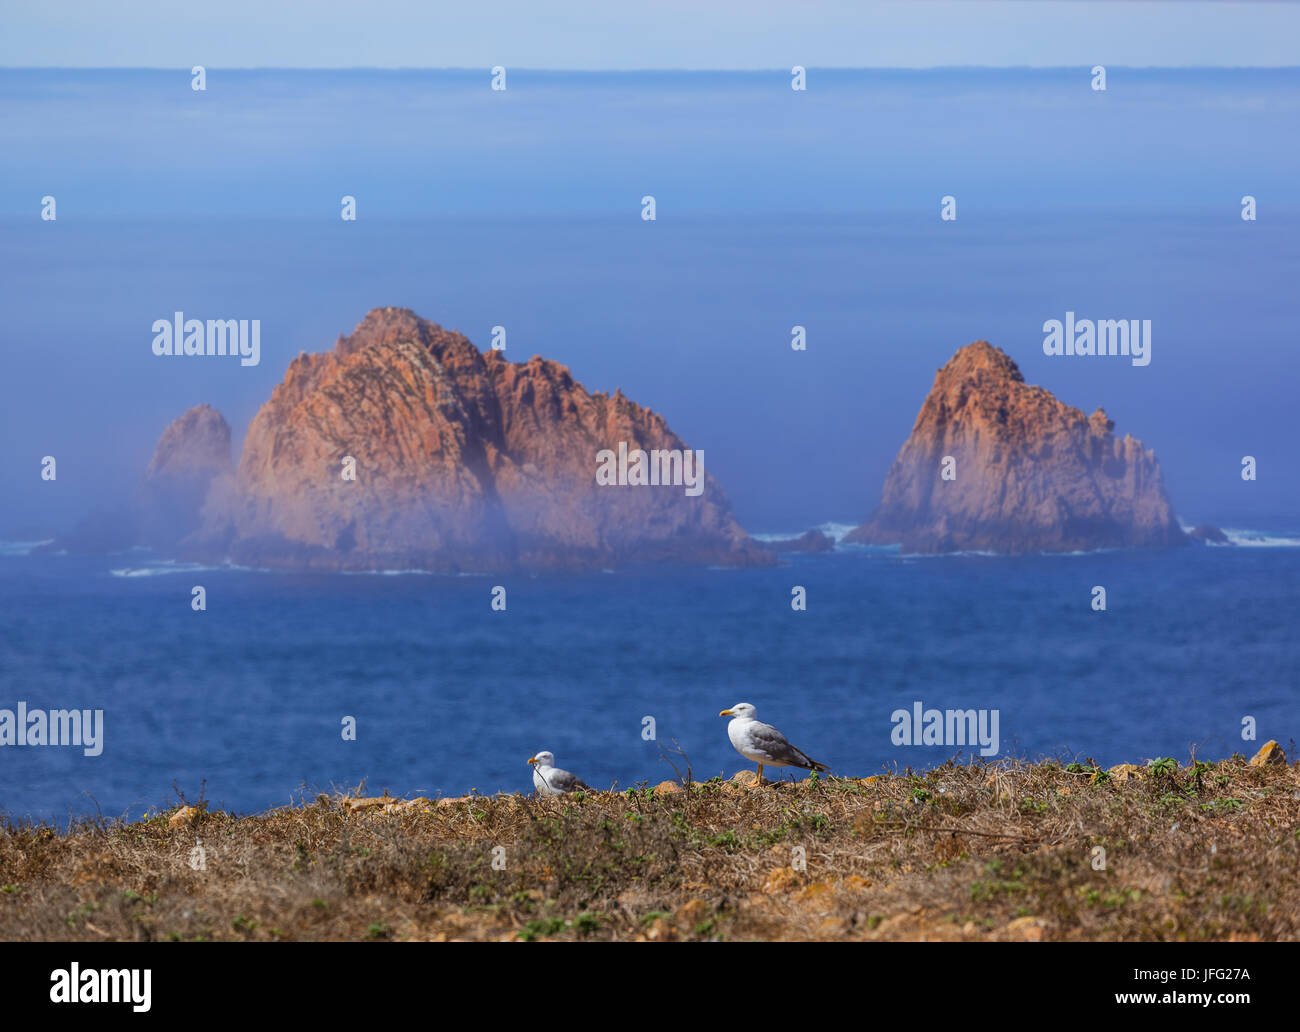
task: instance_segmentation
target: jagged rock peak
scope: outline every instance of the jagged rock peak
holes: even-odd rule
[[[1006,353],[982,340],[963,347],[938,371],[909,436],[887,476],[880,504],[870,520],[847,535],[850,542],[902,545],[906,551],[931,552],[986,550],[1001,552],[1074,551],[1110,547],[1186,544],[1187,540],[1168,500],[1155,454],[1129,435],[1117,440],[1112,419],[1099,407],[1089,418],[1040,387],[1027,384],[1015,362]]]
[[[334,349],[340,358],[346,357],[368,347],[407,341],[418,342],[436,354],[448,347],[474,347],[461,333],[446,330],[438,324],[422,318],[410,309],[399,307],[382,307],[371,310],[350,334],[338,338]]]
[[[1113,420],[1109,418],[1104,409],[1099,406],[1092,414],[1089,418],[1089,423],[1093,430],[1100,434],[1109,434],[1113,432],[1115,424]]]
[[[949,361],[939,371],[939,376],[950,379],[960,377],[984,377],[1004,378],[1015,382],[1024,383],[1024,377],[1015,361],[1004,351],[984,340],[978,340],[959,349]]]
[[[151,478],[163,476],[187,476],[226,470],[231,465],[231,428],[221,413],[205,403],[191,408],[169,424],[160,438],[145,474]]]

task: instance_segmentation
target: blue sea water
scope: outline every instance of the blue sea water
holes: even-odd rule
[[[809,754],[846,776],[933,766],[966,749],[891,745],[891,713],[920,701],[927,707],[999,710],[999,756],[1093,758],[1105,765],[1162,756],[1216,758],[1258,747],[1240,737],[1243,717],[1255,717],[1260,742],[1272,736],[1287,746],[1299,728],[1300,538],[1283,547],[1229,547],[1028,557],[906,557],[887,549],[847,548],[825,556],[794,556],[770,569],[648,568],[570,577],[290,574],[168,564],[139,551],[102,559],[11,554],[0,556],[0,707],[103,709],[105,746],[97,758],[65,746],[0,748],[0,808],[12,815],[61,820],[77,813],[134,814],[176,801],[174,789],[244,812],[286,804],[299,792],[356,786],[403,795],[530,790],[529,756],[544,748],[594,786],[626,786],[673,776],[659,745],[679,744],[698,779],[743,769],[717,712],[747,700]],[[489,592],[497,582],[507,586],[508,610],[492,612]],[[791,610],[791,586],[807,588],[807,612]],[[193,584],[207,587],[207,611],[189,607]],[[1091,610],[1093,585],[1107,588],[1108,610]],[[356,717],[357,741],[341,738],[344,716]],[[654,717],[658,742],[641,737],[646,716]]]

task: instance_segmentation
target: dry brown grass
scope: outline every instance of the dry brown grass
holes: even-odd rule
[[[0,940],[700,939],[1019,938],[1110,940],[1297,939],[1300,923],[1300,765],[1252,766],[1236,757],[1217,764],[1150,769],[1124,782],[1052,763],[955,766],[862,780],[821,778],[757,789],[745,780],[541,800],[507,795],[355,811],[342,795],[249,818],[200,810],[188,825],[168,827],[173,811],[134,823],[88,822],[67,831],[9,825],[0,832]],[[206,870],[192,870],[189,859],[198,837],[206,851]],[[1105,848],[1105,870],[1092,868],[1093,848]],[[504,848],[505,870],[493,869],[493,847]],[[806,871],[791,867],[797,846],[806,854]]]

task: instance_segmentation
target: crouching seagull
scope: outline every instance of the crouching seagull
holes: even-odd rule
[[[554,796],[576,791],[591,791],[593,790],[575,775],[568,771],[557,768],[554,764],[555,758],[550,751],[540,751],[527,761],[533,768],[533,782],[539,794]]]
[[[719,716],[729,716],[733,718],[728,725],[728,736],[735,749],[744,757],[757,764],[757,783],[763,783],[763,766],[781,767],[790,766],[821,772],[830,772],[828,767],[811,759],[800,750],[793,746],[777,728],[756,719],[756,708],[751,704],[742,702],[720,712]]]

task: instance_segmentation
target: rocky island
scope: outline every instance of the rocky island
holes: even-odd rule
[[[675,486],[603,485],[597,482],[598,455],[604,450],[640,449],[649,454],[686,453],[686,446],[659,415],[622,395],[588,392],[563,365],[538,357],[516,364],[402,308],[379,308],[326,353],[299,355],[250,424],[237,467],[230,467],[228,429],[219,414],[204,405],[188,412],[166,429],[145,482],[153,511],[167,513],[166,526],[188,528],[176,550],[188,557],[260,566],[333,569],[415,569],[446,572],[595,568],[623,563],[660,561],[732,565],[771,565],[776,557],[750,539],[736,522],[723,489],[701,469],[703,491],[686,492]]]
[[[886,479],[879,507],[867,522],[847,535],[846,542],[901,545],[904,551],[921,553],[984,550],[1002,553],[1065,552],[1114,547],[1182,545],[1188,543],[1166,495],[1156,455],[1131,436],[1115,437],[1113,422],[1100,407],[1090,416],[1056,399],[1047,389],[1027,384],[1017,365],[1006,353],[982,340],[962,348],[941,369]]]

